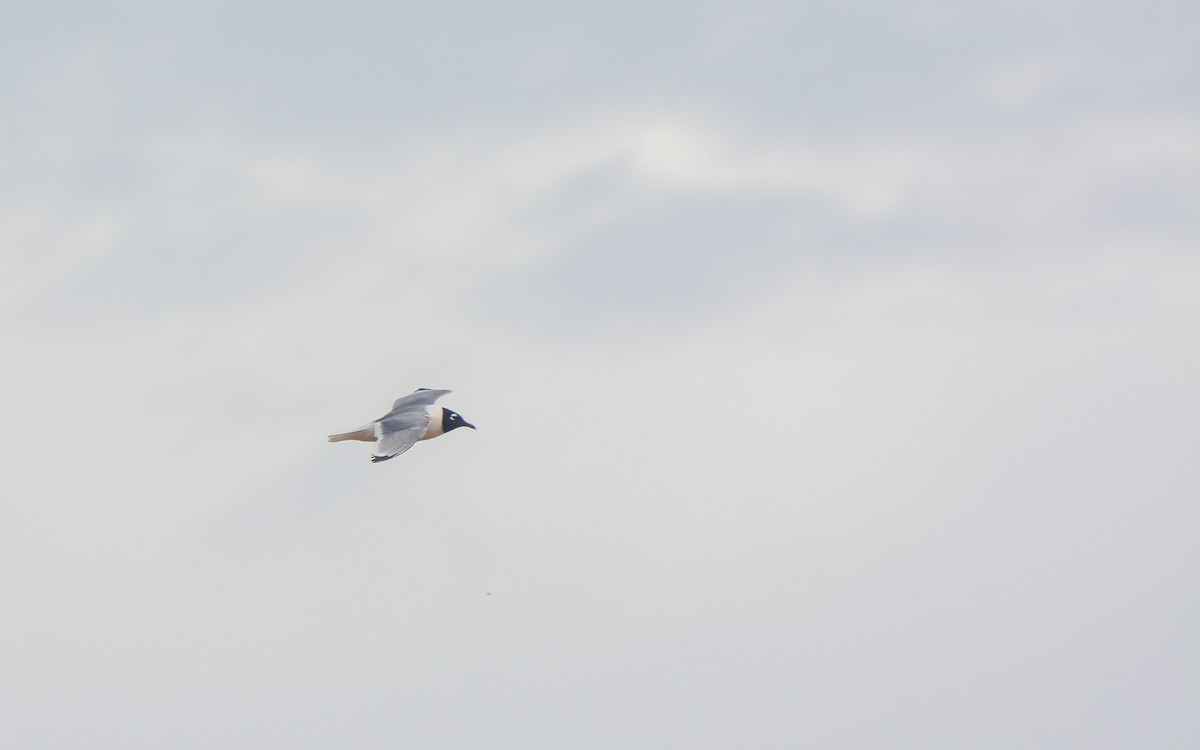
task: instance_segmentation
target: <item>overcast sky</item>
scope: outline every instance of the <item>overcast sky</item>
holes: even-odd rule
[[[1200,746],[1200,8],[1193,2],[607,3],[140,2],[15,4],[0,31],[0,580],[0,745],[19,749],[505,748],[1188,749]],[[454,389],[442,402],[476,424],[376,466],[365,443],[326,444],[325,435],[361,426],[418,386]]]

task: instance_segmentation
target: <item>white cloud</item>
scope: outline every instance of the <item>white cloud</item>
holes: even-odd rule
[[[646,179],[668,185],[701,190],[798,190],[829,198],[857,217],[876,220],[897,213],[919,166],[917,155],[903,145],[848,143],[764,143],[754,140],[750,134],[721,136],[674,124],[661,124],[649,129],[636,145],[633,162]]]
[[[1061,55],[1026,58],[1014,63],[1009,63],[987,73],[983,79],[982,86],[985,97],[994,104],[1004,107],[1025,107],[1054,94],[1072,82],[1084,78],[1085,66],[1082,61]]]

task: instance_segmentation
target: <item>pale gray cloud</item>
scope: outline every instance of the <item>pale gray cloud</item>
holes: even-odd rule
[[[0,546],[0,741],[16,747],[730,747],[1191,747],[1196,744],[1197,510],[1199,265],[1196,10],[1169,2],[1127,7],[914,4],[509,6],[174,4],[19,8],[0,32],[0,89],[9,105],[0,127],[0,347],[2,351]],[[365,446],[325,445],[324,435],[377,417],[397,394],[422,385],[455,389],[446,402],[481,428],[418,446],[401,461],[371,467]]]

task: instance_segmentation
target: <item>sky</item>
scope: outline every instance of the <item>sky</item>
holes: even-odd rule
[[[17,4],[0,30],[0,386],[0,745],[25,748],[910,748],[1193,748],[1200,744],[1200,62],[1195,3],[666,3],[139,2]],[[452,388],[442,402],[475,424],[375,466],[367,444],[324,441],[379,416],[416,387]]]

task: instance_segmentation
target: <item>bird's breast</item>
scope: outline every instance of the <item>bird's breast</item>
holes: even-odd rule
[[[434,438],[444,433],[441,416],[441,409],[430,409],[430,421],[425,431],[420,440],[426,440]]]

